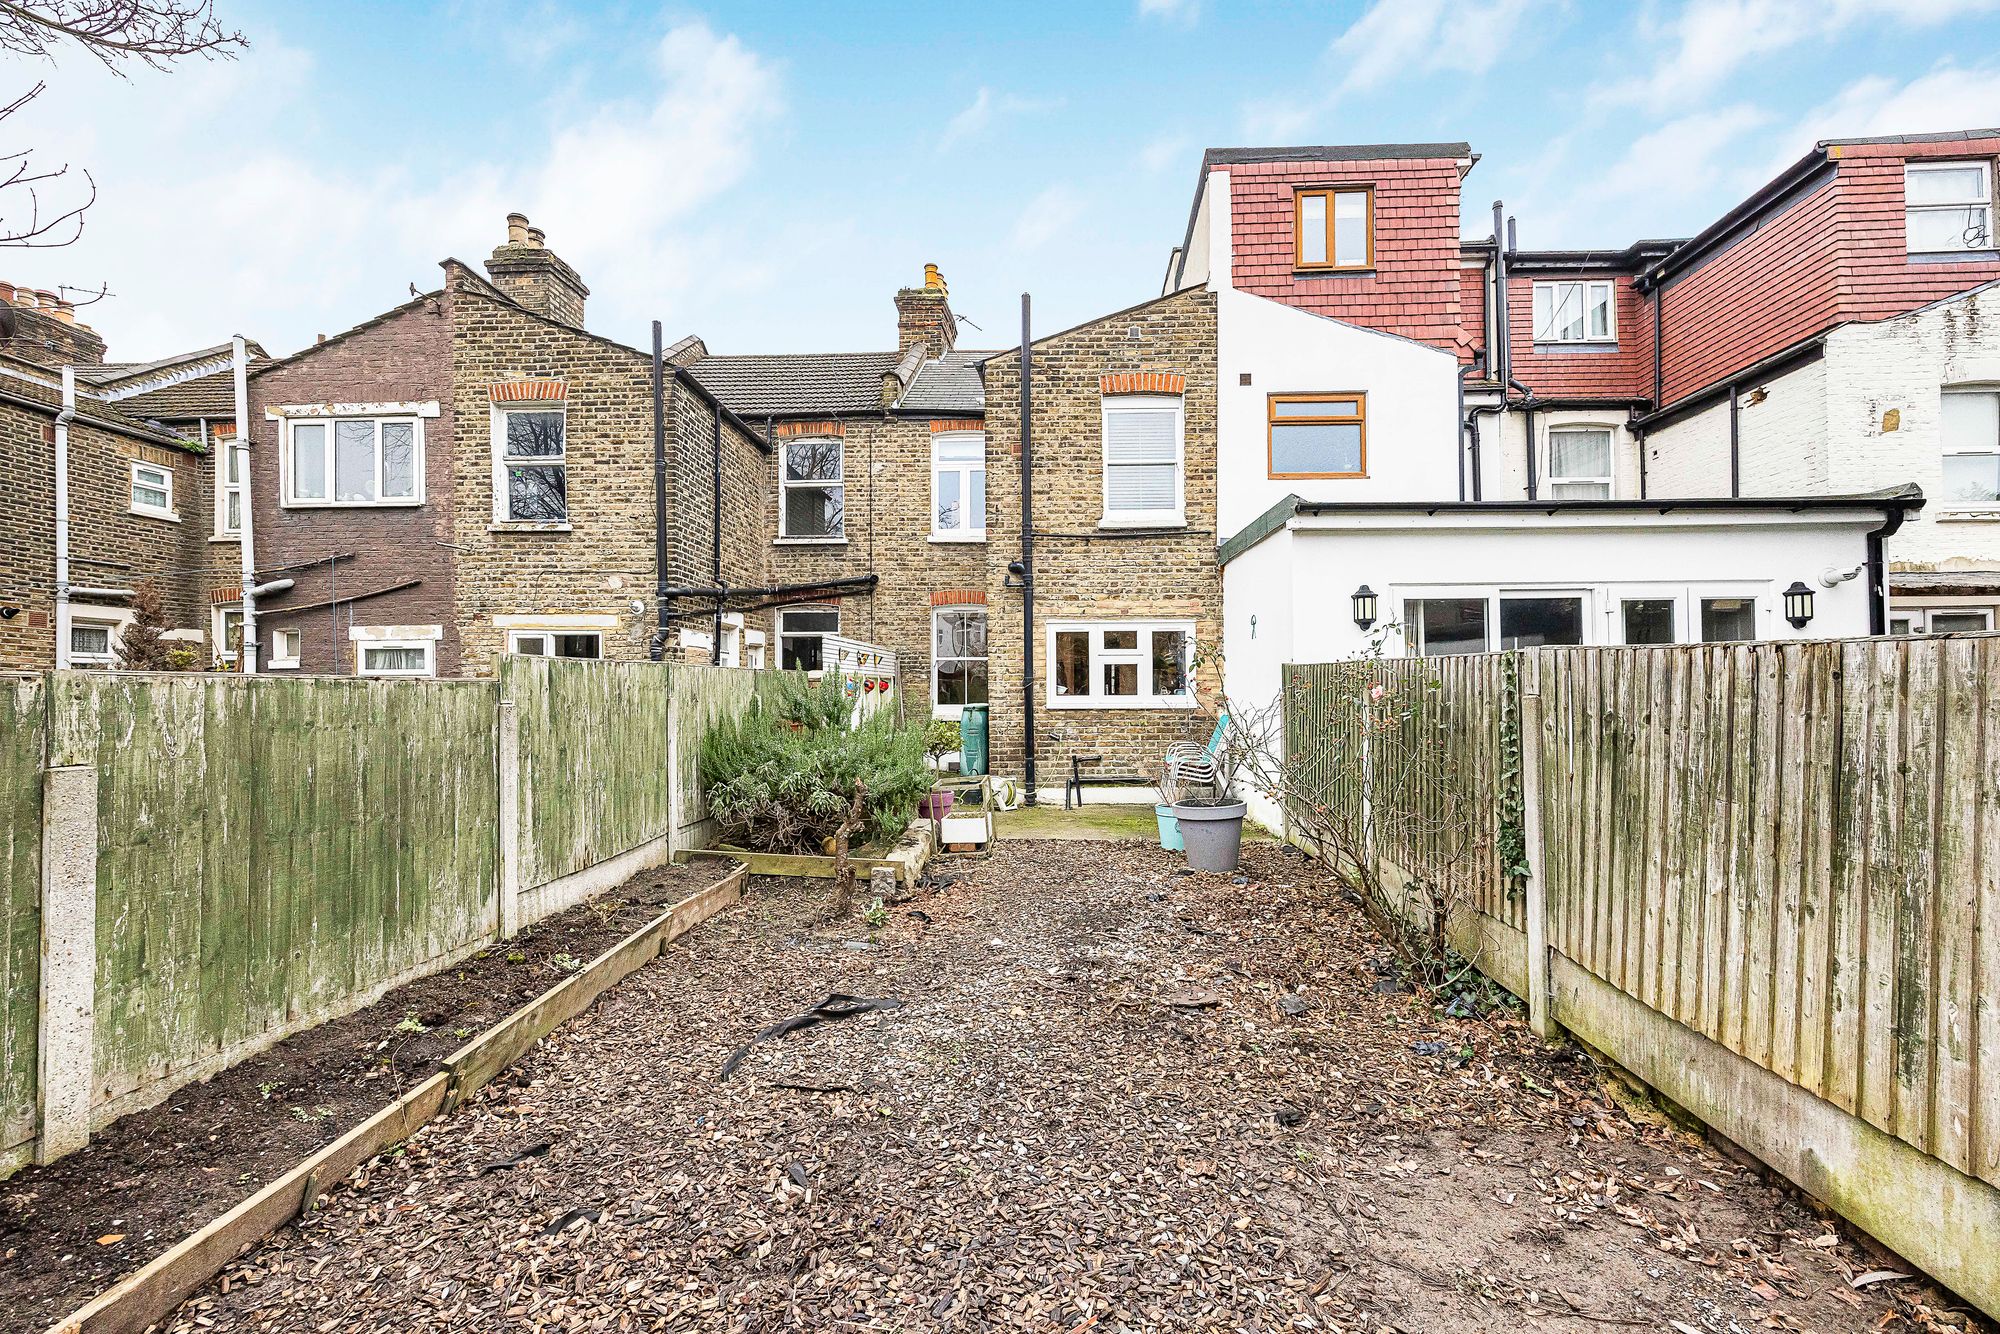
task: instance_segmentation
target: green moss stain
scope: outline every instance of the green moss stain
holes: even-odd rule
[[[36,1121],[40,974],[40,839],[45,688],[40,678],[0,678],[0,1153],[25,1143],[34,1135]]]

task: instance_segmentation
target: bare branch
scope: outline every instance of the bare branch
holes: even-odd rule
[[[213,13],[213,0],[0,0],[0,50],[53,62],[67,43],[76,43],[116,73],[125,62],[136,61],[155,69],[166,69],[173,61],[191,56],[230,58],[248,45],[240,31],[225,30]]]

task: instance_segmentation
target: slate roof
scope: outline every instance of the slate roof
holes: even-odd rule
[[[47,368],[9,358],[0,359],[0,400],[54,416],[63,406],[60,382],[51,378]],[[174,432],[127,414],[120,406],[105,402],[94,389],[87,391],[80,385],[77,396],[77,417],[87,422],[135,438],[155,443],[176,446],[199,453],[199,447]]]
[[[235,409],[233,370],[225,369],[205,375],[115,399],[122,411],[137,417],[164,421],[189,420],[205,417],[233,417]],[[269,357],[251,356],[246,365],[253,372],[269,361]]]
[[[900,409],[917,412],[984,414],[983,384],[978,368],[979,362],[991,354],[985,351],[955,350],[941,358],[927,361],[919,372],[915,381],[896,404]]]
[[[694,378],[737,414],[749,418],[849,414],[881,411],[883,377],[893,372],[901,356],[894,351],[877,353],[781,354],[706,357],[687,368]]]

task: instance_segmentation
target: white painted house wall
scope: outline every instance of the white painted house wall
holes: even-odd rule
[[[1548,495],[1550,430],[1566,426],[1594,426],[1611,428],[1613,435],[1613,498],[1626,499],[1639,497],[1639,455],[1635,437],[1627,427],[1628,415],[1623,408],[1537,410],[1534,414],[1537,474],[1543,499]],[[1512,408],[1502,414],[1480,416],[1480,468],[1483,500],[1519,500],[1528,498],[1525,448],[1526,416]]]
[[[1831,483],[1827,451],[1827,365],[1817,360],[1768,379],[1748,382],[1741,388],[1739,416],[1740,489],[1745,496],[1796,496],[1876,490],[1908,479],[1850,487]],[[1647,495],[1660,497],[1729,496],[1729,409],[1726,397],[1688,417],[1649,433],[1647,440]],[[1748,401],[1759,388],[1767,395],[1761,403]]]

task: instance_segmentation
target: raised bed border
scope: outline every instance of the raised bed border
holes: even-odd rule
[[[664,951],[674,940],[740,898],[751,868],[740,864],[711,885],[688,896],[596,957],[582,969],[484,1032],[442,1062],[443,1069],[116,1284],[50,1326],[47,1334],[138,1334],[167,1315],[239,1255],[313,1207],[318,1195],[374,1156],[405,1140],[434,1117],[450,1113],[557,1027],[586,1010],[599,996]]]
[[[849,863],[859,878],[866,881],[874,869],[890,868],[906,890],[913,890],[919,877],[937,850],[929,820],[920,817],[911,823],[894,846],[881,856],[850,856]],[[713,845],[676,854],[676,861],[704,855],[735,859],[753,875],[831,879],[835,876],[835,857],[806,854],[763,853],[727,845]]]

